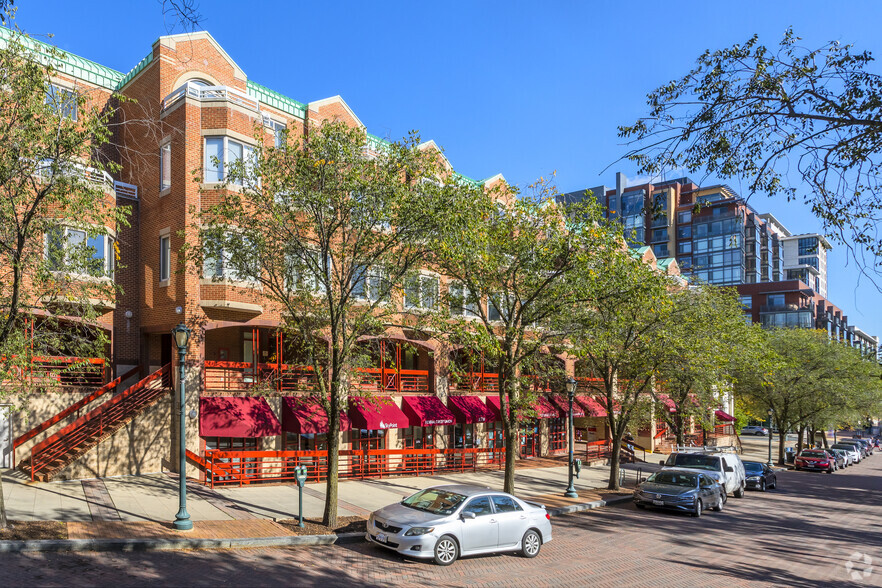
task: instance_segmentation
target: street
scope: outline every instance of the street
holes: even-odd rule
[[[534,561],[511,555],[468,558],[446,568],[401,558],[368,544],[307,548],[180,552],[60,554],[40,553],[2,557],[5,586],[165,585],[304,586],[398,585],[493,586],[776,586],[882,585],[882,532],[878,527],[882,509],[877,493],[881,490],[882,456],[876,454],[858,465],[832,475],[802,472],[779,472],[780,490],[765,493],[751,492],[743,499],[730,498],[723,513],[708,512],[698,520],[683,514],[637,510],[630,504],[553,519],[554,538]]]

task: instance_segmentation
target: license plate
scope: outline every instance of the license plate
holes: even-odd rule
[[[387,543],[388,538],[386,534],[382,533],[378,533],[376,536],[376,540],[381,543]]]
[[[652,504],[658,506],[662,506],[664,505],[664,501],[660,500],[654,500],[653,499]]]

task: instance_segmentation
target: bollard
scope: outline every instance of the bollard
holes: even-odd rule
[[[620,469],[619,476],[619,486],[624,486],[625,478],[625,471],[624,469]]]
[[[299,527],[304,528],[303,509],[303,486],[307,478],[307,466],[296,466],[294,470],[298,485],[299,495]]]

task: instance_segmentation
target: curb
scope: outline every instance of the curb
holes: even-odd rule
[[[601,500],[555,508],[547,509],[547,511],[552,517],[605,507],[634,500],[632,495],[624,495],[606,500]]]
[[[364,533],[342,533],[338,535],[311,535],[253,538],[211,539],[166,538],[158,539],[147,538],[129,539],[89,539],[10,541],[0,541],[0,553],[43,552],[133,552],[201,549],[216,549],[270,547],[309,546],[356,543],[364,540]]]

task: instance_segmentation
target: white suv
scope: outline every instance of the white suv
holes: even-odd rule
[[[699,451],[691,452],[673,453],[664,461],[660,462],[664,469],[679,469],[698,470],[709,475],[724,487],[726,493],[731,493],[737,498],[743,498],[746,486],[746,477],[743,464],[739,456],[733,453]]]
[[[740,434],[742,436],[751,435],[764,436],[768,435],[769,431],[765,427],[759,426],[746,426],[741,429]]]

